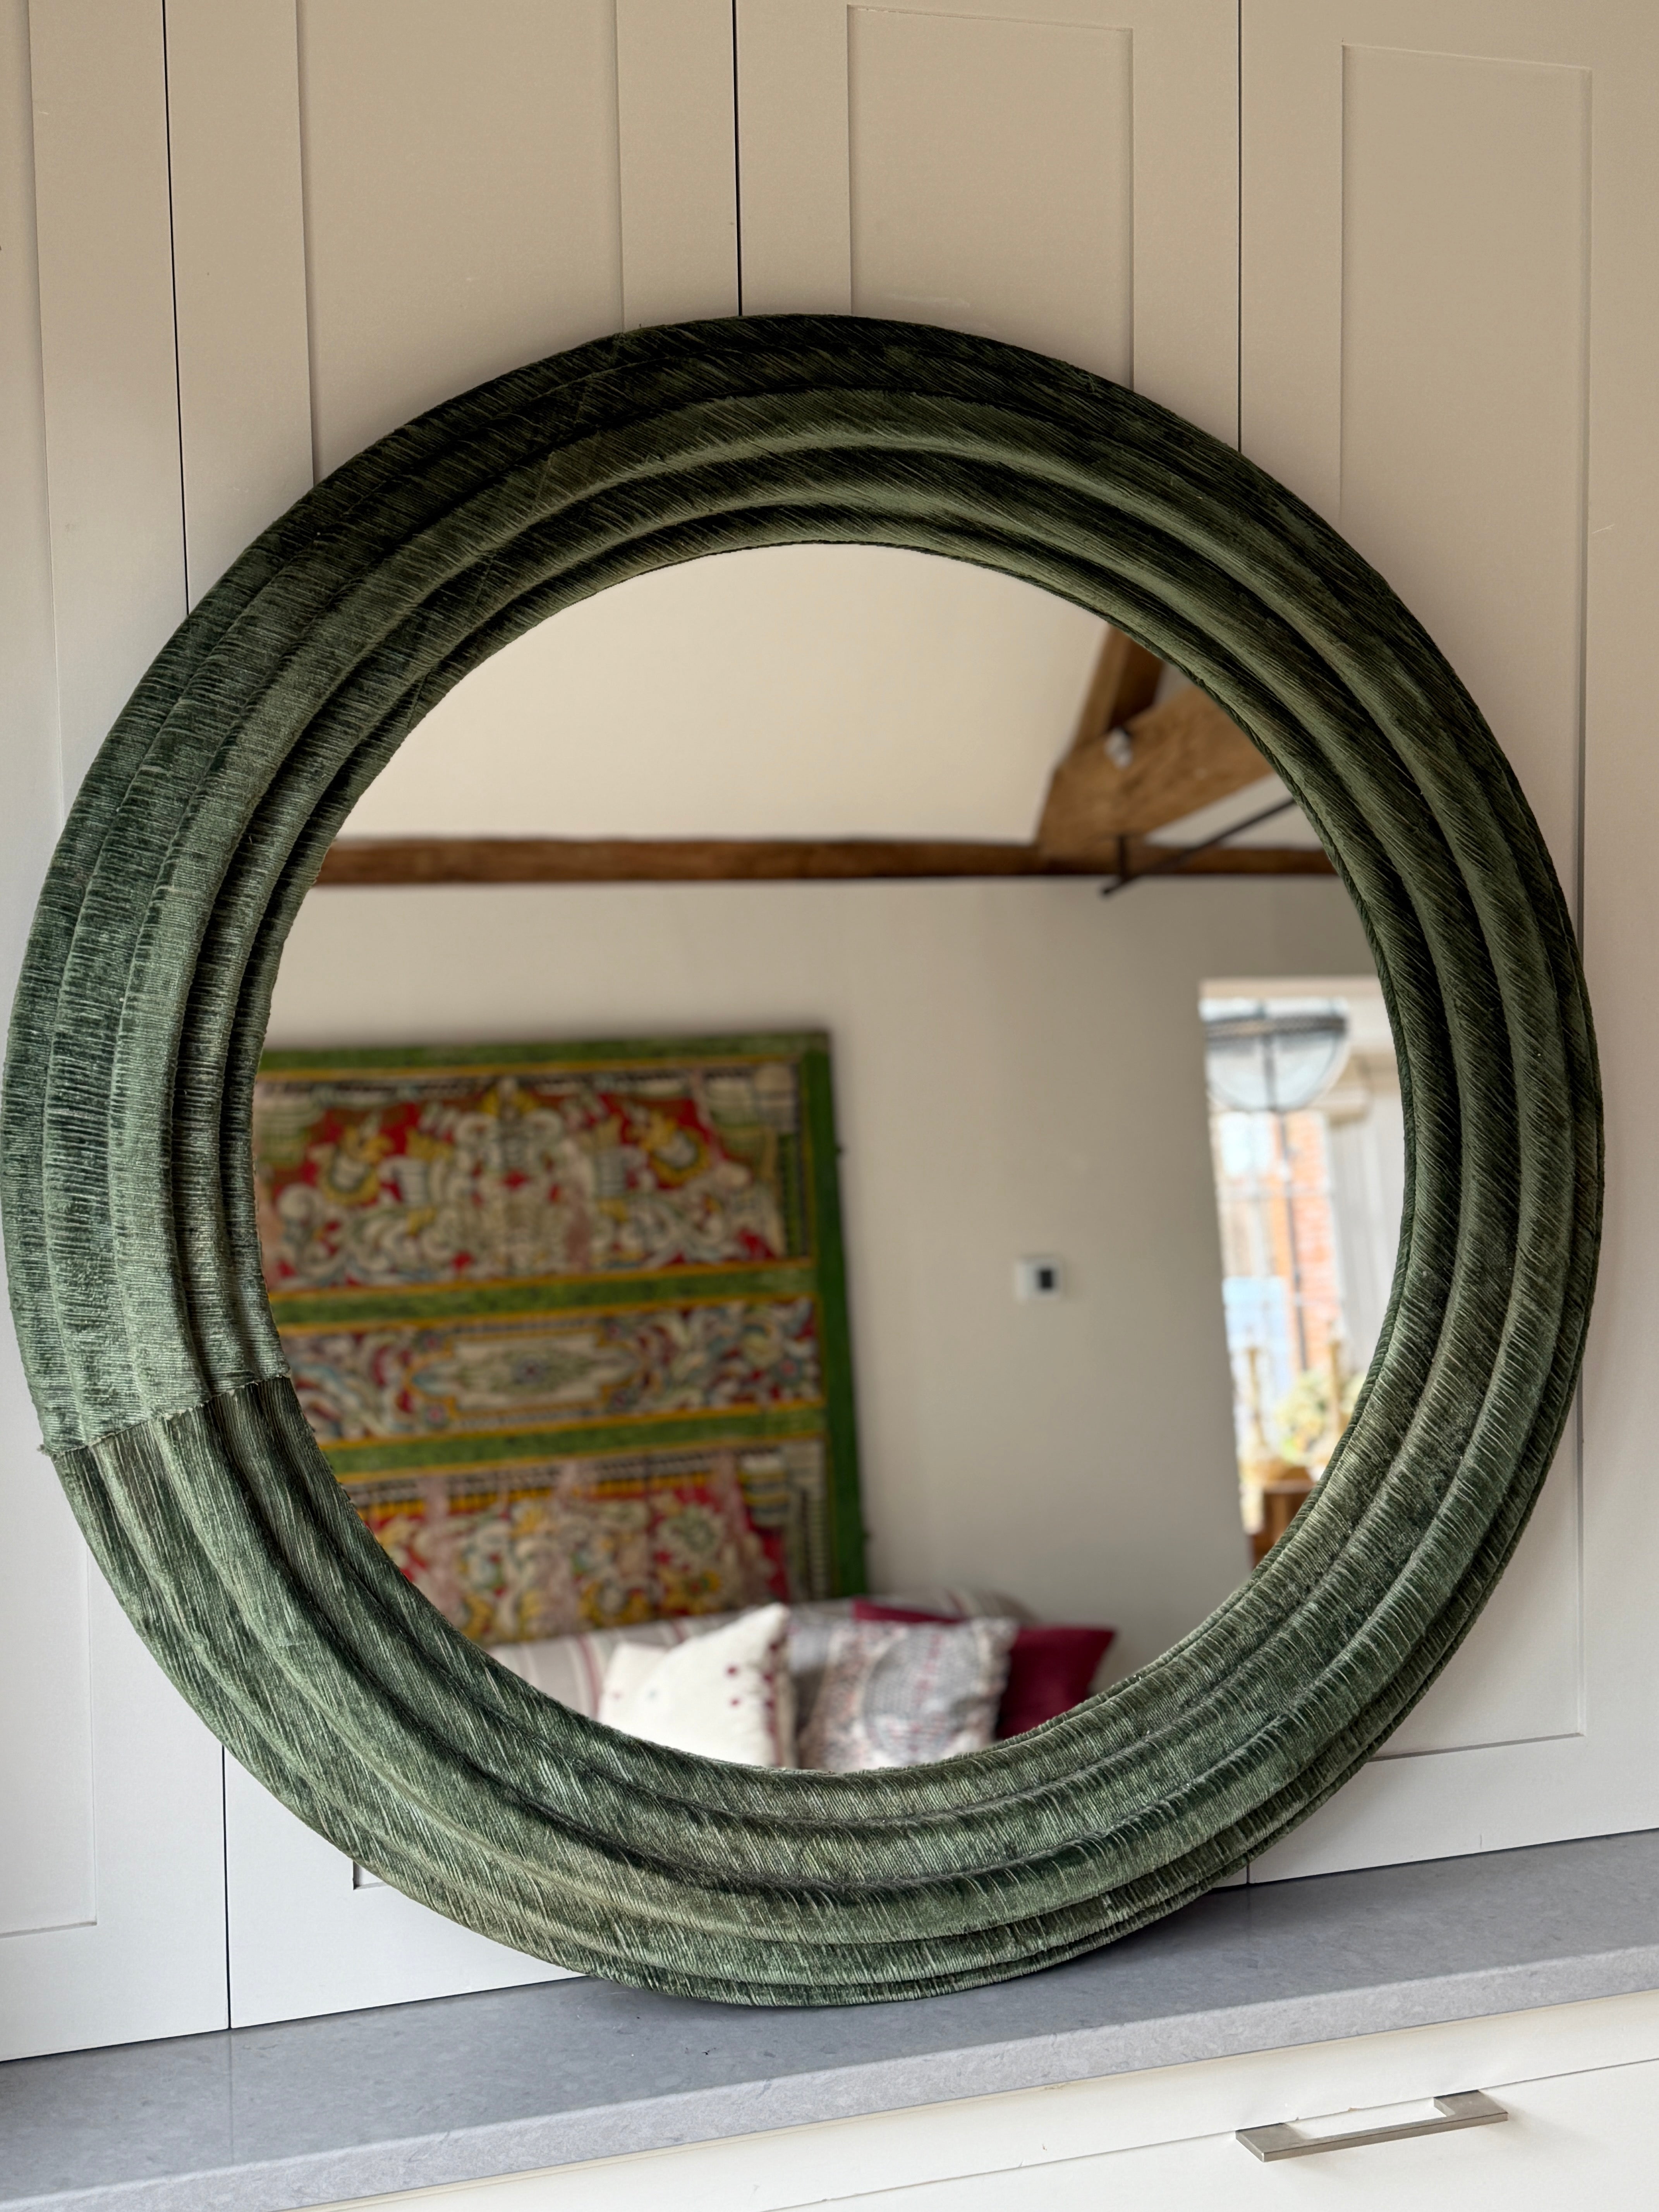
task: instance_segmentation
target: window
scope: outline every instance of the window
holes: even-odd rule
[[[1322,1472],[1349,1414],[1388,1308],[1403,1191],[1403,1126],[1396,1064],[1380,989],[1373,979],[1341,979],[1315,987],[1284,980],[1206,983],[1200,999],[1243,1516],[1261,1556]]]

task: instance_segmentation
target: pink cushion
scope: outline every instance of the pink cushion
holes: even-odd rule
[[[1020,1734],[1075,1706],[1087,1696],[1095,1674],[1115,1634],[1114,1628],[1040,1624],[1021,1626],[1011,1651],[1007,1680],[998,1713],[995,1733],[1000,1739]],[[854,1600],[853,1618],[862,1621],[915,1623],[945,1620],[949,1616],[860,1599]]]

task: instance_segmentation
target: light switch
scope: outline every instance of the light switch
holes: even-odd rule
[[[1023,1303],[1056,1298],[1064,1294],[1061,1262],[1052,1255],[1036,1255],[1019,1259],[1015,1262],[1014,1279],[1016,1299]]]

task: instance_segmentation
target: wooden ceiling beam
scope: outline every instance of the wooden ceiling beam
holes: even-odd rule
[[[1040,848],[1053,857],[1084,860],[1103,854],[1118,836],[1144,836],[1261,780],[1272,772],[1254,744],[1202,691],[1190,686],[1131,717],[1124,726],[1121,751],[1103,741],[1074,749],[1059,763],[1047,795],[1036,838]]]
[[[1263,777],[1267,765],[1252,744],[1203,693],[1191,688],[1153,705],[1163,664],[1118,630],[1108,629],[1068,750],[1053,778],[1035,842],[933,839],[574,839],[544,837],[436,837],[340,838],[330,850],[317,880],[322,887],[436,884],[836,881],[1163,874],[1328,876],[1330,863],[1315,848],[1211,845],[1187,854],[1147,842],[1148,834]],[[1105,740],[1115,731],[1127,741],[1109,751]]]
[[[1152,706],[1164,665],[1157,657],[1115,629],[1108,628],[1066,757],[1068,760],[1095,747],[1112,732]]]
[[[317,881],[323,887],[467,884],[900,880],[1047,876],[1114,877],[1122,866],[1129,872],[1323,875],[1331,870],[1322,851],[1215,846],[1176,860],[1176,849],[1132,838],[1082,860],[1045,854],[1035,844],[942,840],[623,840],[406,837],[337,840],[326,856]]]

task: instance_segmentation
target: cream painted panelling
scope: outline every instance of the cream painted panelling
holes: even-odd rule
[[[189,589],[192,605],[264,526],[310,487],[313,477],[295,0],[167,0],[167,68],[179,403]]]
[[[21,1885],[0,1903],[0,2057],[205,2032],[227,2027],[223,1755],[218,1744],[160,1670],[70,1527],[36,1510],[26,1493],[16,1533],[17,1560],[31,1526],[46,1534],[36,1593],[20,1607],[16,1627],[45,1632],[6,1682],[6,1698],[40,1699],[11,1742],[21,1760],[7,1772],[6,1820],[22,1829],[18,1853],[0,1872]],[[64,1613],[42,1619],[53,1595],[66,1601]],[[89,1808],[82,1794],[88,1760],[92,1782]],[[67,1663],[62,1680],[49,1679],[60,1656]],[[63,1852],[63,1864],[45,1863],[48,1850]]]
[[[1340,526],[1419,613],[1478,700],[1521,779],[1568,887],[1576,888],[1588,415],[1590,72],[1582,69],[1357,46],[1345,52]]]
[[[34,13],[31,118],[31,21],[20,0],[0,11],[0,996],[8,1008],[64,798],[130,685],[183,611],[176,405],[167,334],[165,143],[136,88],[161,102],[160,10],[75,2]],[[9,1329],[0,1355],[0,1515],[7,1533],[0,1660],[0,2057],[225,2025],[221,1752],[151,1660],[92,1565],[47,1460]],[[44,282],[37,291],[37,212]]]
[[[848,6],[846,0],[737,0],[743,302],[745,312],[849,312],[965,329],[1058,356],[1127,383],[1231,441],[1237,428],[1237,145],[1236,9],[1219,0],[914,0],[902,8]]]
[[[738,306],[732,31],[726,0],[169,0],[167,54],[177,295],[178,403],[191,596],[198,599],[246,543],[323,473],[409,416],[486,378],[628,325],[733,313]]]
[[[13,1336],[0,1331],[0,1515],[13,1556],[29,1563],[0,1608],[0,1680],[14,1688],[0,1703],[0,1773],[33,1784],[25,1797],[9,1792],[0,1822],[0,1937],[91,1922],[97,1910],[93,1843],[93,1731],[87,1612],[87,1557],[52,1465],[38,1452],[39,1431]],[[33,249],[26,11],[13,2],[0,19],[0,726],[6,731],[6,805],[0,815],[0,989],[9,1000],[60,808],[41,380]]]
[[[631,328],[738,312],[737,178],[735,159],[735,84],[731,0],[616,0],[623,324]]]
[[[564,1971],[501,1946],[416,1903],[353,1865],[351,1859],[295,1818],[233,1758],[225,1756],[226,1900],[228,1929],[228,1960],[231,2025],[240,2027],[562,1978]]]
[[[1651,711],[1630,678],[1645,658],[1654,566],[1650,514],[1658,457],[1650,401],[1656,314],[1649,213],[1656,194],[1656,20],[1647,9],[1522,0],[1499,6],[1401,0],[1243,0],[1241,421],[1244,449],[1328,515],[1389,578],[1452,659],[1492,723],[1541,823],[1571,899],[1579,897],[1582,840],[1587,955],[1609,1082],[1610,1243],[1587,1370],[1582,1470],[1571,1431],[1516,1563],[1458,1658],[1376,1764],[1255,1870],[1265,1876],[1634,1826],[1659,1819],[1659,1744],[1651,1709],[1630,1693],[1654,1663],[1644,1607],[1630,1601],[1627,1564],[1659,1540],[1648,1472],[1655,1406],[1636,1340],[1659,1300],[1643,1158],[1652,1146],[1652,1086],[1631,1088],[1620,1063],[1651,1026],[1631,963],[1647,934],[1645,864],[1613,853],[1655,810],[1638,732]],[[1585,811],[1601,774],[1620,817]],[[1597,1356],[1611,1326],[1627,1348],[1617,1366]]]
[[[854,6],[848,13],[848,92],[851,298],[854,313],[966,328],[988,328],[1042,353],[1063,355],[1124,383],[1133,376],[1132,37],[1127,31],[1086,22],[1026,21]],[[1060,210],[1070,214],[1076,235],[1063,240],[1054,234]]]
[[[57,664],[58,720],[66,787],[72,792],[138,678],[185,612],[177,380],[175,372],[163,46],[161,0],[58,0],[31,9],[27,53],[33,100],[34,221],[38,240],[40,336],[50,493],[49,520]]]
[[[314,453],[319,476],[409,417],[489,377],[619,327],[622,315],[615,15],[606,0],[300,0],[300,86]]]
[[[1245,96],[1261,125],[1247,145],[1243,408],[1245,450],[1332,520],[1402,594],[1468,683],[1516,767],[1568,884],[1576,878],[1582,678],[1589,293],[1589,70],[1504,53],[1470,54],[1440,15],[1439,52],[1408,51],[1421,9],[1388,4],[1347,9],[1269,3],[1250,9]],[[1534,9],[1479,10],[1489,35]]]

